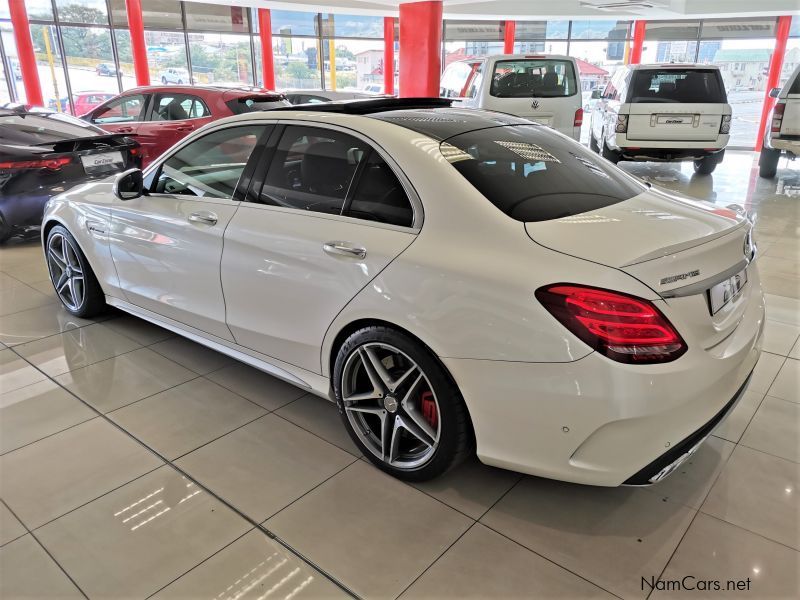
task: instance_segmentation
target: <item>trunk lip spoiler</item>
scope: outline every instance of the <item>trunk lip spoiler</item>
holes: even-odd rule
[[[658,292],[661,297],[666,299],[690,296],[700,294],[711,288],[715,285],[731,277],[746,268],[753,260],[745,258],[734,265],[715,275],[697,282],[694,282],[685,286],[666,291]]]

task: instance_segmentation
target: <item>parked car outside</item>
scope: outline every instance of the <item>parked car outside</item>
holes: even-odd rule
[[[210,124],[182,141],[145,169],[70,190],[49,202],[42,238],[51,278],[57,288],[70,279],[61,248],[66,247],[82,273],[95,275],[79,294],[59,293],[64,308],[77,317],[92,317],[108,303],[227,354],[338,404],[343,424],[364,457],[396,477],[416,481],[438,476],[475,451],[484,463],[539,476],[601,486],[645,485],[660,481],[689,458],[742,397],[760,354],[765,311],[752,237],[753,223],[740,212],[652,189],[564,135],[510,114],[450,108],[447,99],[404,98],[332,103],[242,114]],[[108,236],[97,238],[84,226],[88,217]]]
[[[186,69],[178,68],[166,68],[159,74],[159,79],[163,85],[172,84],[180,85],[193,83],[195,81],[190,76]]]
[[[123,74],[122,70],[117,70],[113,64],[109,63],[98,63],[95,68],[97,76],[105,76],[114,77],[118,75],[122,76]]]
[[[47,100],[47,109],[58,112],[66,113],[71,115],[71,111],[69,103],[68,97],[64,96],[57,101],[54,97]]]
[[[772,111],[759,159],[759,173],[761,177],[772,178],[776,176],[779,159],[783,156],[793,160],[800,154],[800,65],[795,69],[781,89],[775,88],[769,94],[778,99]]]
[[[289,102],[293,105],[309,103],[318,103],[343,100],[366,99],[381,97],[380,95],[373,93],[345,90],[324,90],[290,89],[281,91],[286,97]]]
[[[441,78],[440,96],[457,100],[456,106],[494,110],[515,115],[549,126],[574,139],[579,140],[584,113],[578,67],[574,58],[560,55],[529,55],[517,54],[479,57],[453,62],[445,70]]]
[[[732,114],[719,68],[713,65],[679,64],[658,64],[630,65],[617,68],[591,115],[590,147],[612,162],[623,160],[656,161],[693,161],[696,173],[710,174],[723,159],[725,148],[729,141]]]
[[[111,134],[71,116],[42,109],[34,110],[18,107],[14,109],[0,109],[0,243],[24,229],[40,225],[45,204],[51,197],[74,185],[105,177],[141,165],[138,142],[123,135]]]
[[[95,91],[84,91],[73,94],[73,102],[75,113],[76,115],[80,116],[85,114],[95,107],[115,97],[116,94],[107,92]]]
[[[81,118],[110,132],[134,136],[142,144],[143,162],[145,166],[192,131],[220,118],[254,110],[267,110],[277,107],[290,105],[283,95],[258,88],[234,88],[211,86],[174,86],[170,85],[133,88],[96,107]]]

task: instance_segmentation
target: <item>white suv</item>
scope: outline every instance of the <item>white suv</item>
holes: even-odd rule
[[[591,116],[590,147],[615,163],[622,160],[694,161],[695,171],[702,174],[710,174],[722,160],[730,136],[731,110],[719,69],[715,66],[687,64],[628,65],[617,70],[606,87]]]
[[[584,113],[578,67],[574,58],[558,55],[524,55],[520,54],[477,57],[451,63],[444,71],[440,85],[440,96],[456,100],[452,106],[484,109],[507,113],[549,126],[578,141]]]
[[[190,78],[188,71],[186,69],[178,68],[167,68],[160,73],[160,80],[163,85],[174,84],[183,85],[181,84],[195,83]]]
[[[778,98],[777,102],[773,110],[769,128],[766,132],[762,149],[759,160],[759,173],[761,177],[772,178],[776,175],[778,163],[782,153],[793,160],[796,156],[800,155],[800,66],[798,66],[781,89],[775,88],[770,92],[770,96]]]

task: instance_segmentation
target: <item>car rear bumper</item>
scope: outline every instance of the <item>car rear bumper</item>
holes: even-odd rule
[[[765,145],[769,148],[790,153],[796,156],[800,156],[800,136],[782,137],[774,137],[769,133]]]
[[[617,363],[595,353],[570,363],[526,363],[442,358],[461,389],[474,424],[479,459],[488,464],[544,477],[592,485],[613,486],[639,481],[644,474],[649,480],[656,465],[661,469],[684,455],[690,446],[706,436],[704,428],[715,425],[733,406],[732,399],[740,397],[759,358],[764,321],[764,302],[753,300],[747,308],[737,329],[714,349],[692,348],[680,359],[663,365],[630,365]],[[669,454],[678,447],[679,457]]]
[[[722,152],[728,144],[729,135],[719,135],[715,140],[703,141],[674,141],[640,140],[629,139],[623,134],[615,134],[608,139],[608,144],[611,149],[621,153],[626,158],[630,159],[672,161],[699,159]]]

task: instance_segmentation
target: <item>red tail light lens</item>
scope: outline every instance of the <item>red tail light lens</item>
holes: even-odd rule
[[[771,126],[771,131],[774,133],[779,133],[781,129],[782,121],[785,109],[785,104],[776,104],[774,108]]]
[[[568,284],[558,284],[544,287],[536,291],[536,297],[553,316],[577,337],[596,350],[611,359],[619,362],[640,364],[663,363],[673,361],[686,352],[687,345],[669,322],[653,303],[640,298],[597,288]]]
[[[14,161],[0,162],[0,169],[46,169],[56,171],[60,169],[64,166],[72,162],[72,157],[59,157],[55,158],[36,160]]]
[[[583,122],[584,112],[583,108],[580,108],[576,110],[574,117],[574,121],[573,126],[576,127],[581,127]]]

